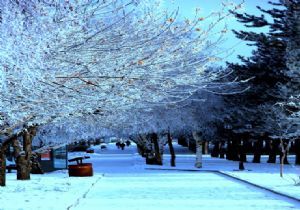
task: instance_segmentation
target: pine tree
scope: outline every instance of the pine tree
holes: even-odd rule
[[[281,116],[280,120],[283,125],[289,129],[287,133],[284,133],[287,138],[294,138],[295,140],[296,164],[300,164],[300,104],[300,0],[295,0],[291,1],[286,1],[284,2],[287,8],[286,21],[288,25],[288,33],[286,57],[287,61],[287,69],[284,74],[289,78],[289,82],[281,85],[281,95],[286,98],[280,104],[283,109],[282,112],[276,110],[276,114]]]
[[[233,31],[238,38],[249,42],[248,46],[255,46],[255,50],[252,51],[252,55],[247,58],[239,55],[242,64],[232,63],[228,63],[228,68],[233,70],[231,77],[235,78],[244,79],[252,78],[248,84],[251,88],[243,93],[236,95],[228,96],[224,99],[231,108],[228,112],[228,116],[225,123],[231,124],[233,133],[244,133],[247,138],[257,139],[255,147],[261,149],[263,139],[275,132],[277,126],[276,123],[270,120],[270,109],[279,101],[285,100],[286,96],[282,94],[282,84],[289,84],[290,78],[286,75],[287,63],[285,54],[287,47],[287,40],[290,36],[289,28],[289,24],[286,20],[287,16],[288,7],[284,1],[280,1],[279,3],[269,2],[274,8],[265,11],[262,7],[257,7],[262,13],[261,17],[248,14],[240,14],[232,11],[238,21],[242,23],[247,27],[251,29],[267,29],[268,32],[240,31]],[[266,15],[271,17],[271,20],[267,19]],[[258,158],[255,162],[259,162]],[[272,146],[277,147],[277,145]]]

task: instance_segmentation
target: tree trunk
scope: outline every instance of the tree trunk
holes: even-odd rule
[[[142,145],[137,144],[137,148],[138,152],[142,157],[146,157],[145,152],[145,150]]]
[[[202,168],[202,142],[201,140],[197,140],[196,143],[196,160],[195,167],[200,168]]]
[[[234,139],[232,142],[232,160],[237,161],[239,161],[240,160],[239,155],[239,145],[240,145],[238,140]]]
[[[267,163],[276,163],[276,158],[278,147],[278,143],[272,140],[270,140],[269,143],[269,157]]]
[[[1,145],[0,152],[0,186],[6,186],[6,157],[5,152],[6,154],[7,145]]]
[[[208,141],[203,141],[202,144],[203,148],[202,146],[202,154],[208,154]]]
[[[296,139],[295,141],[291,141],[290,144],[289,152],[293,154],[297,153],[296,152],[295,147],[295,143]]]
[[[239,170],[245,170],[244,163],[244,161],[240,160],[239,163]]]
[[[193,138],[195,139],[196,145],[196,160],[195,167],[198,168],[202,168],[202,135],[201,131],[200,133],[197,132],[193,132]]]
[[[31,160],[31,172],[29,173],[34,174],[44,174],[44,173],[41,166],[39,161],[38,158],[39,160],[39,155],[36,153],[32,153]]]
[[[162,161],[162,157],[161,157],[159,145],[158,141],[158,137],[156,133],[153,133],[151,137],[154,144],[155,153],[154,155],[156,160],[156,164],[159,165],[163,165]]]
[[[254,156],[252,162],[255,163],[260,163],[261,161],[261,157],[263,144],[262,140],[258,140],[254,142]]]
[[[243,170],[245,169],[244,164],[244,163],[246,160],[246,155],[244,146],[244,142],[242,141],[241,141],[238,148],[239,162],[239,170]]]
[[[138,151],[138,152],[142,157],[146,157],[146,148],[145,143],[143,139],[142,135],[138,135],[137,137],[137,141],[136,143]],[[132,138],[131,140],[133,140]]]
[[[299,138],[295,140],[295,152],[296,156],[295,163],[296,165],[300,165],[300,139]]]
[[[228,160],[239,161],[238,152],[238,144],[237,140],[228,140],[228,144],[226,157]]]
[[[17,136],[15,134],[4,141],[0,147],[0,186],[5,186],[6,184],[6,157],[5,153],[9,145]]]
[[[289,141],[285,142],[282,140],[280,140],[280,149],[281,147],[280,156],[280,177],[283,177],[283,168],[284,164],[288,164],[287,158],[288,150],[288,142]]]
[[[187,139],[182,135],[183,136],[179,136],[178,139],[178,144],[183,146],[184,147],[188,147]]]
[[[196,141],[194,139],[188,138],[188,146],[189,150],[196,153]]]
[[[24,154],[20,154],[17,158],[16,160],[17,174],[17,180],[29,180],[30,178],[30,171],[31,169],[29,164],[28,166],[28,161],[26,159]]]
[[[17,170],[17,179],[20,180],[30,180],[31,165],[32,147],[32,139],[36,132],[36,128],[34,126],[26,131],[25,131],[23,135],[23,148],[24,152],[23,153],[21,152],[19,156],[18,156],[16,160]]]
[[[233,154],[232,149],[232,142],[229,140],[227,140],[227,144],[226,157],[227,160],[233,160],[233,157],[232,152]]]
[[[213,146],[214,145],[211,153],[211,157],[219,157],[220,154],[221,142],[217,141],[219,142],[213,142]]]
[[[25,153],[23,152],[21,152],[21,147],[17,138],[16,138],[14,139],[13,139],[12,143],[14,150],[14,156],[16,161],[17,173],[17,179],[20,180],[26,180],[30,179],[30,175],[31,167],[29,170],[28,165],[30,162],[28,164],[28,162],[25,157]],[[24,137],[25,134],[27,139],[28,137],[28,132],[26,135],[26,132],[23,136],[23,144],[24,144],[25,144]],[[23,147],[25,150],[25,146],[23,145]]]
[[[281,148],[280,155],[280,163],[283,164],[289,164],[287,157],[288,157],[289,147],[289,141],[282,141],[281,139],[280,148]]]
[[[243,140],[241,141],[240,154],[239,156],[240,160],[244,161],[242,162],[247,162],[247,154],[246,156],[247,148],[247,142],[249,141]]]
[[[225,158],[226,149],[225,148],[225,143],[226,142],[222,141],[220,143],[220,158],[223,159]]]
[[[170,132],[169,130],[167,136],[168,140],[168,144],[171,156],[171,166],[174,167],[176,166],[175,159],[176,158],[175,153],[172,142],[172,138],[170,134]]]

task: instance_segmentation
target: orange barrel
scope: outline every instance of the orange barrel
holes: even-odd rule
[[[69,165],[68,168],[69,176],[82,177],[89,176],[93,176],[93,170],[92,163],[81,163],[83,164],[75,165]]]

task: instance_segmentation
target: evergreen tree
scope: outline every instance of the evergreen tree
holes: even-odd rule
[[[275,110],[275,114],[279,115],[281,117],[278,117],[284,127],[288,129],[287,132],[283,133],[284,137],[291,139],[295,139],[296,164],[300,164],[300,99],[300,0],[294,0],[292,1],[286,1],[284,2],[287,8],[286,19],[288,26],[288,31],[287,48],[286,55],[287,65],[287,69],[284,74],[289,78],[289,82],[281,85],[281,95],[286,99],[279,103],[281,110]]]
[[[287,7],[286,12],[285,21],[287,24],[287,32],[286,36],[282,36],[282,39],[286,39],[287,42],[286,55],[285,54],[287,68],[284,72],[284,76],[288,79],[286,83],[281,83],[279,86],[279,94],[282,100],[277,103],[279,105],[279,109],[274,109],[274,113],[280,121],[285,127],[290,128],[287,132],[283,134],[287,138],[295,137],[300,136],[297,130],[299,130],[299,119],[297,115],[300,109],[298,105],[299,101],[300,89],[300,0],[286,0],[282,3]]]
[[[247,133],[253,138],[259,140],[273,134],[279,129],[276,121],[271,120],[270,110],[272,110],[275,104],[286,100],[288,95],[283,90],[284,87],[290,91],[297,87],[291,80],[292,75],[289,75],[287,64],[287,58],[286,53],[289,39],[294,36],[291,28],[291,24],[296,24],[296,21],[286,21],[290,19],[292,5],[299,4],[299,0],[287,1],[282,0],[277,3],[269,2],[273,8],[268,10],[258,7],[257,8],[262,12],[261,16],[232,12],[239,22],[243,23],[246,27],[254,30],[248,31],[233,31],[238,38],[249,42],[248,45],[256,47],[249,58],[239,56],[242,64],[232,63],[228,63],[228,67],[234,72],[230,76],[234,78],[245,79],[253,78],[249,82],[250,88],[242,94],[233,95],[224,97],[224,99],[230,108],[227,110],[228,116],[224,121],[232,126],[232,133]],[[258,33],[256,29],[263,29],[267,31]],[[257,141],[258,147],[262,146],[261,141]],[[277,144],[272,146],[277,149]],[[269,16],[272,18],[265,18]]]

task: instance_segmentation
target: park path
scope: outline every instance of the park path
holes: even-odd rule
[[[215,210],[219,209],[226,210],[260,210],[264,209],[273,210],[277,210],[300,209],[300,205],[296,202],[291,202],[284,198],[275,195],[227,178],[211,172],[193,172],[171,171],[158,171],[140,170],[135,167],[136,162],[135,149],[125,151],[118,151],[114,150],[111,154],[109,150],[102,152],[101,157],[97,158],[97,162],[93,163],[95,167],[95,174],[101,173],[103,177],[97,181],[85,195],[79,199],[77,203],[70,208],[76,210],[92,209],[119,210],[183,210],[196,209]]]
[[[264,209],[273,210],[277,210],[300,209],[300,206],[275,197],[271,194],[250,187],[237,182],[232,181],[213,173],[202,172],[192,173],[182,173],[174,173],[114,174],[107,174],[98,182],[93,187],[85,197],[81,199],[77,206],[71,209],[83,209],[128,210],[155,210],[159,209],[166,210],[174,210],[178,209],[182,210],[195,209],[199,210],[204,209],[215,210],[220,209],[224,210],[228,209],[233,210],[260,210]]]

